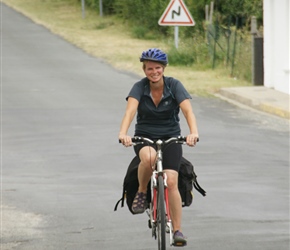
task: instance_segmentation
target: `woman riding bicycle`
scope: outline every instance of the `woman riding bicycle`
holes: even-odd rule
[[[133,119],[137,111],[137,122],[134,136],[141,136],[149,138],[153,140],[158,139],[167,139],[171,137],[175,137],[181,134],[179,114],[181,108],[188,125],[190,133],[187,137],[186,142],[189,146],[195,146],[198,139],[198,133],[196,121],[190,101],[191,97],[184,87],[181,82],[171,77],[164,76],[164,70],[168,63],[167,55],[159,49],[153,48],[143,52],[140,58],[140,62],[143,62],[143,70],[146,77],[135,83],[126,99],[127,103],[125,114],[120,127],[119,139],[123,145],[127,147],[132,145],[131,137],[127,133]],[[178,188],[178,173],[182,155],[182,146],[179,144],[171,144],[163,151],[163,168],[167,175],[167,180],[169,196],[169,203],[174,235],[174,242],[179,244],[186,245],[186,240],[182,233],[181,228],[182,206],[180,194]],[[132,205],[133,212],[137,214],[145,211],[147,206],[146,199],[147,186],[150,180],[152,173],[152,168],[156,155],[156,148],[143,144],[134,146],[135,153],[140,159],[140,163],[138,169],[138,174],[139,188]]]

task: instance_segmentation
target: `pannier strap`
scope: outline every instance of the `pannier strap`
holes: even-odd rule
[[[118,206],[120,202],[122,202],[121,205],[121,207],[124,207],[124,201],[126,197],[126,193],[124,189],[123,191],[122,198],[119,200],[117,202],[115,206],[114,211],[116,211]]]
[[[200,186],[197,181],[196,179],[193,184],[194,188],[200,193],[202,194],[200,195],[206,196],[206,191],[200,187]]]
[[[118,201],[115,206],[114,211],[116,211],[118,206],[121,201],[122,201],[121,206],[122,208],[124,205],[124,198],[123,197],[119,200]]]

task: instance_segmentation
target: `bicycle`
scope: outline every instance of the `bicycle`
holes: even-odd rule
[[[171,143],[175,143],[186,144],[186,137],[178,136],[180,137],[174,137],[164,140],[159,139],[154,141],[150,139],[143,137],[132,137],[132,144],[135,145],[140,144],[157,145],[157,150],[156,157],[153,166],[153,170],[151,178],[151,201],[149,207],[146,211],[149,217],[148,225],[152,230],[152,237],[158,240],[158,250],[166,250],[166,233],[169,233],[169,240],[170,246],[182,246],[177,244],[174,244],[172,223],[170,215],[170,211],[168,197],[167,181],[167,177],[165,172],[163,172],[162,160],[162,156],[163,148]]]

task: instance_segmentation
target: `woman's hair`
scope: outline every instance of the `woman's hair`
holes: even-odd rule
[[[146,67],[146,63],[151,60],[144,60],[143,63],[143,69],[144,71]],[[161,63],[160,63],[164,69],[166,66],[167,65],[165,65]],[[160,62],[155,62],[158,63]]]

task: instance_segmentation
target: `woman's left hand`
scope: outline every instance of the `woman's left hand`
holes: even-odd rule
[[[198,134],[189,134],[186,138],[186,142],[188,146],[194,147],[198,141],[199,139],[199,138]]]

